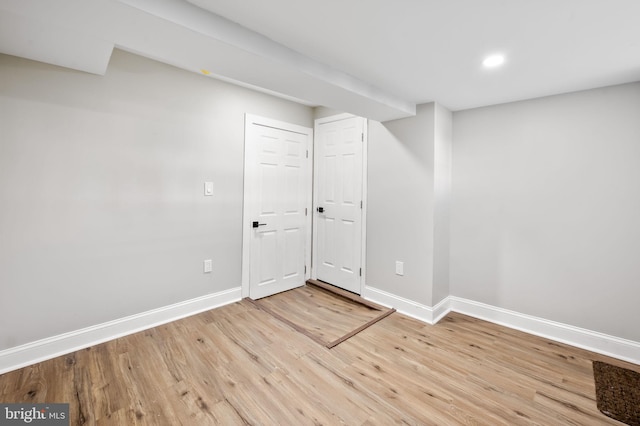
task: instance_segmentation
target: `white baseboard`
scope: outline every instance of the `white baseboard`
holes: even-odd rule
[[[448,297],[441,301],[433,307],[433,320],[432,324],[436,324],[443,318],[451,311],[450,298]]]
[[[559,342],[640,365],[640,343],[561,323],[453,296],[449,296],[433,307],[427,306],[366,285],[362,297],[385,306],[394,308],[401,313],[432,325],[436,323],[451,311],[460,313]]]
[[[640,343],[561,323],[512,311],[505,309],[457,297],[449,296],[450,310],[535,335],[608,356],[637,364],[640,364]]]
[[[573,326],[560,323],[453,296],[448,297],[432,307],[427,306],[372,287],[365,287],[362,297],[382,305],[395,308],[398,312],[432,325],[436,323],[448,313],[453,311],[577,347],[637,364],[640,364],[640,343]],[[114,339],[241,300],[241,287],[215,293],[160,308],[26,344],[0,352],[0,374],[4,373]]]
[[[0,374],[82,349],[120,337],[131,334],[212,309],[241,300],[241,287],[227,290],[144,312],[71,332],[47,338],[5,350],[0,351]]]
[[[444,299],[435,306],[431,307],[401,297],[369,286],[365,286],[362,297],[371,301],[388,307],[392,307],[401,313],[432,325],[436,323],[450,311],[448,298]]]

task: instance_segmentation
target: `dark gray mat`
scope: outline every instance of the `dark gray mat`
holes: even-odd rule
[[[593,367],[596,391],[597,408],[604,414],[614,419],[632,426],[640,426],[640,373],[635,371],[598,361],[593,361]]]

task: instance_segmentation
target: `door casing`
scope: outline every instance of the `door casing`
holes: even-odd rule
[[[362,294],[365,286],[366,278],[366,234],[367,200],[367,150],[368,132],[367,120],[363,118],[364,122],[362,132],[363,132],[362,159],[362,174],[361,178],[362,184],[362,203],[363,201],[361,224],[362,229],[361,236],[361,261],[362,273],[360,279],[360,288],[358,294]],[[313,220],[313,236],[312,240],[313,244],[312,257],[311,277],[317,280],[317,248],[318,238],[317,221]],[[318,180],[317,171],[318,173],[318,160],[317,149],[318,145],[314,142],[314,150],[313,161],[314,167],[313,186],[314,190],[313,201],[313,217],[315,218],[318,201],[316,187]],[[326,123],[358,117],[354,115],[345,113],[314,120],[314,135],[318,135],[319,126]]]
[[[256,197],[255,188],[249,184],[250,178],[254,164],[248,164],[251,162],[246,139],[249,133],[248,128],[255,124],[293,132],[307,134],[311,142],[308,155],[311,156],[313,147],[313,129],[297,125],[250,114],[245,114],[245,139],[244,170],[244,193],[243,216],[242,275],[242,297],[249,297],[250,293],[251,261],[251,242],[252,232],[251,222],[254,220],[252,216],[254,210]],[[307,205],[305,245],[305,262],[306,268],[305,277],[305,281],[311,277],[312,215],[312,197],[308,197]],[[312,175],[312,168],[309,167],[307,173],[305,185],[306,185],[310,194],[313,190]]]

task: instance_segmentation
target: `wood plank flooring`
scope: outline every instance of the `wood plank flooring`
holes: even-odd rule
[[[258,307],[320,344],[328,348],[332,348],[396,311],[370,302],[336,287],[314,280],[310,280],[307,286],[278,294],[277,297],[269,297],[252,302]]]
[[[591,361],[601,360],[638,371],[640,367],[458,314],[450,314],[434,327],[394,313],[332,349],[325,348],[245,300],[240,302],[18,370],[0,376],[0,402],[70,402],[71,425],[207,425],[211,424],[234,425],[381,425],[398,424],[421,425],[621,425],[597,411]],[[308,297],[305,286],[286,297]],[[325,309],[334,309],[339,301],[331,300]],[[288,307],[294,315],[296,307],[295,302]]]

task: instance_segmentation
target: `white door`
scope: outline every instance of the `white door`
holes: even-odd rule
[[[363,216],[363,152],[365,119],[358,117],[341,115],[331,118],[316,121],[315,150],[315,163],[314,260],[314,276],[318,279],[361,295]]]
[[[244,284],[248,282],[249,297],[256,299],[304,285],[307,278],[306,264],[309,258],[311,228],[309,211],[311,206],[311,171],[309,153],[312,135],[312,129],[275,121],[247,114],[245,128],[245,187],[243,269],[243,293],[245,293]]]

